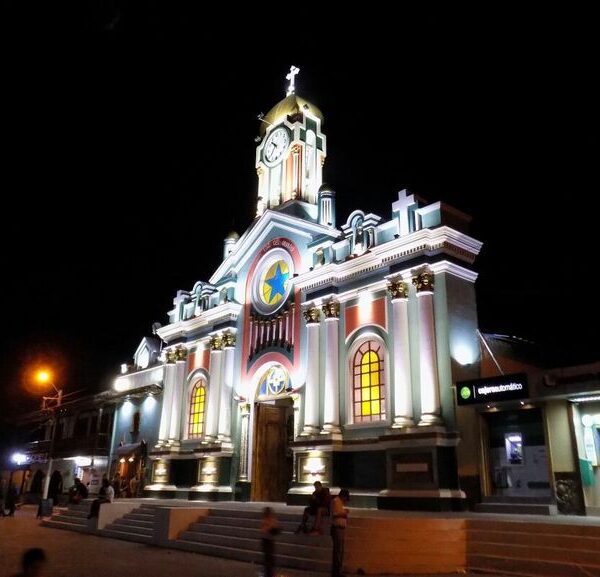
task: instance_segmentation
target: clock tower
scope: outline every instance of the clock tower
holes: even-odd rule
[[[261,124],[256,156],[256,168],[258,176],[258,193],[257,216],[261,215],[265,209],[286,209],[293,205],[295,214],[317,222],[318,216],[319,190],[322,184],[322,168],[326,155],[326,137],[321,131],[323,115],[317,107],[296,94],[295,89],[295,76],[300,70],[296,67],[292,66],[286,78],[289,80],[286,97],[277,104],[265,115],[260,115]]]

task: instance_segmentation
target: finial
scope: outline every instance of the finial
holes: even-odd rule
[[[286,75],[286,79],[290,81],[287,89],[286,96],[288,96],[295,93],[295,76],[299,73],[300,69],[292,65],[290,68],[290,72]]]

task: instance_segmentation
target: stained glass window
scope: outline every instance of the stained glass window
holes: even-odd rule
[[[363,343],[356,352],[353,359],[353,414],[355,423],[378,421],[385,419],[385,394],[384,371],[384,354],[383,347],[375,341],[370,340]]]
[[[259,396],[276,396],[287,392],[292,389],[289,375],[284,367],[280,365],[274,365],[264,373],[259,382]]]
[[[199,381],[194,387],[191,393],[190,400],[189,422],[188,433],[188,438],[198,438],[202,436],[205,416],[206,389],[203,382]]]

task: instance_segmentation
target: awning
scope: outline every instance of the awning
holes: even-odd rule
[[[141,453],[145,451],[146,443],[142,442],[135,443],[122,445],[117,447],[116,452],[117,455],[125,455],[135,453]]]

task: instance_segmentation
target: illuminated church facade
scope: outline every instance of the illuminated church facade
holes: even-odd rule
[[[294,80],[297,69],[292,68],[287,96],[262,118],[255,165],[258,177],[257,218],[241,236],[232,233],[224,241],[223,261],[209,280],[197,282],[191,291],[178,291],[168,324],[155,330],[163,343],[158,351],[148,338],[137,349],[134,368],[116,378],[114,388],[126,394],[154,384],[161,388],[155,435],[147,449],[145,495],[195,499],[305,502],[314,481],[351,490],[353,504],[386,508],[460,509],[465,498],[459,483],[461,461],[453,382],[478,376],[479,350],[473,264],[482,244],[467,234],[468,216],[440,202],[428,204],[403,189],[392,202],[389,218],[356,209],[341,223],[336,220],[335,191],[322,182],[327,146],[321,110],[295,93]]]

